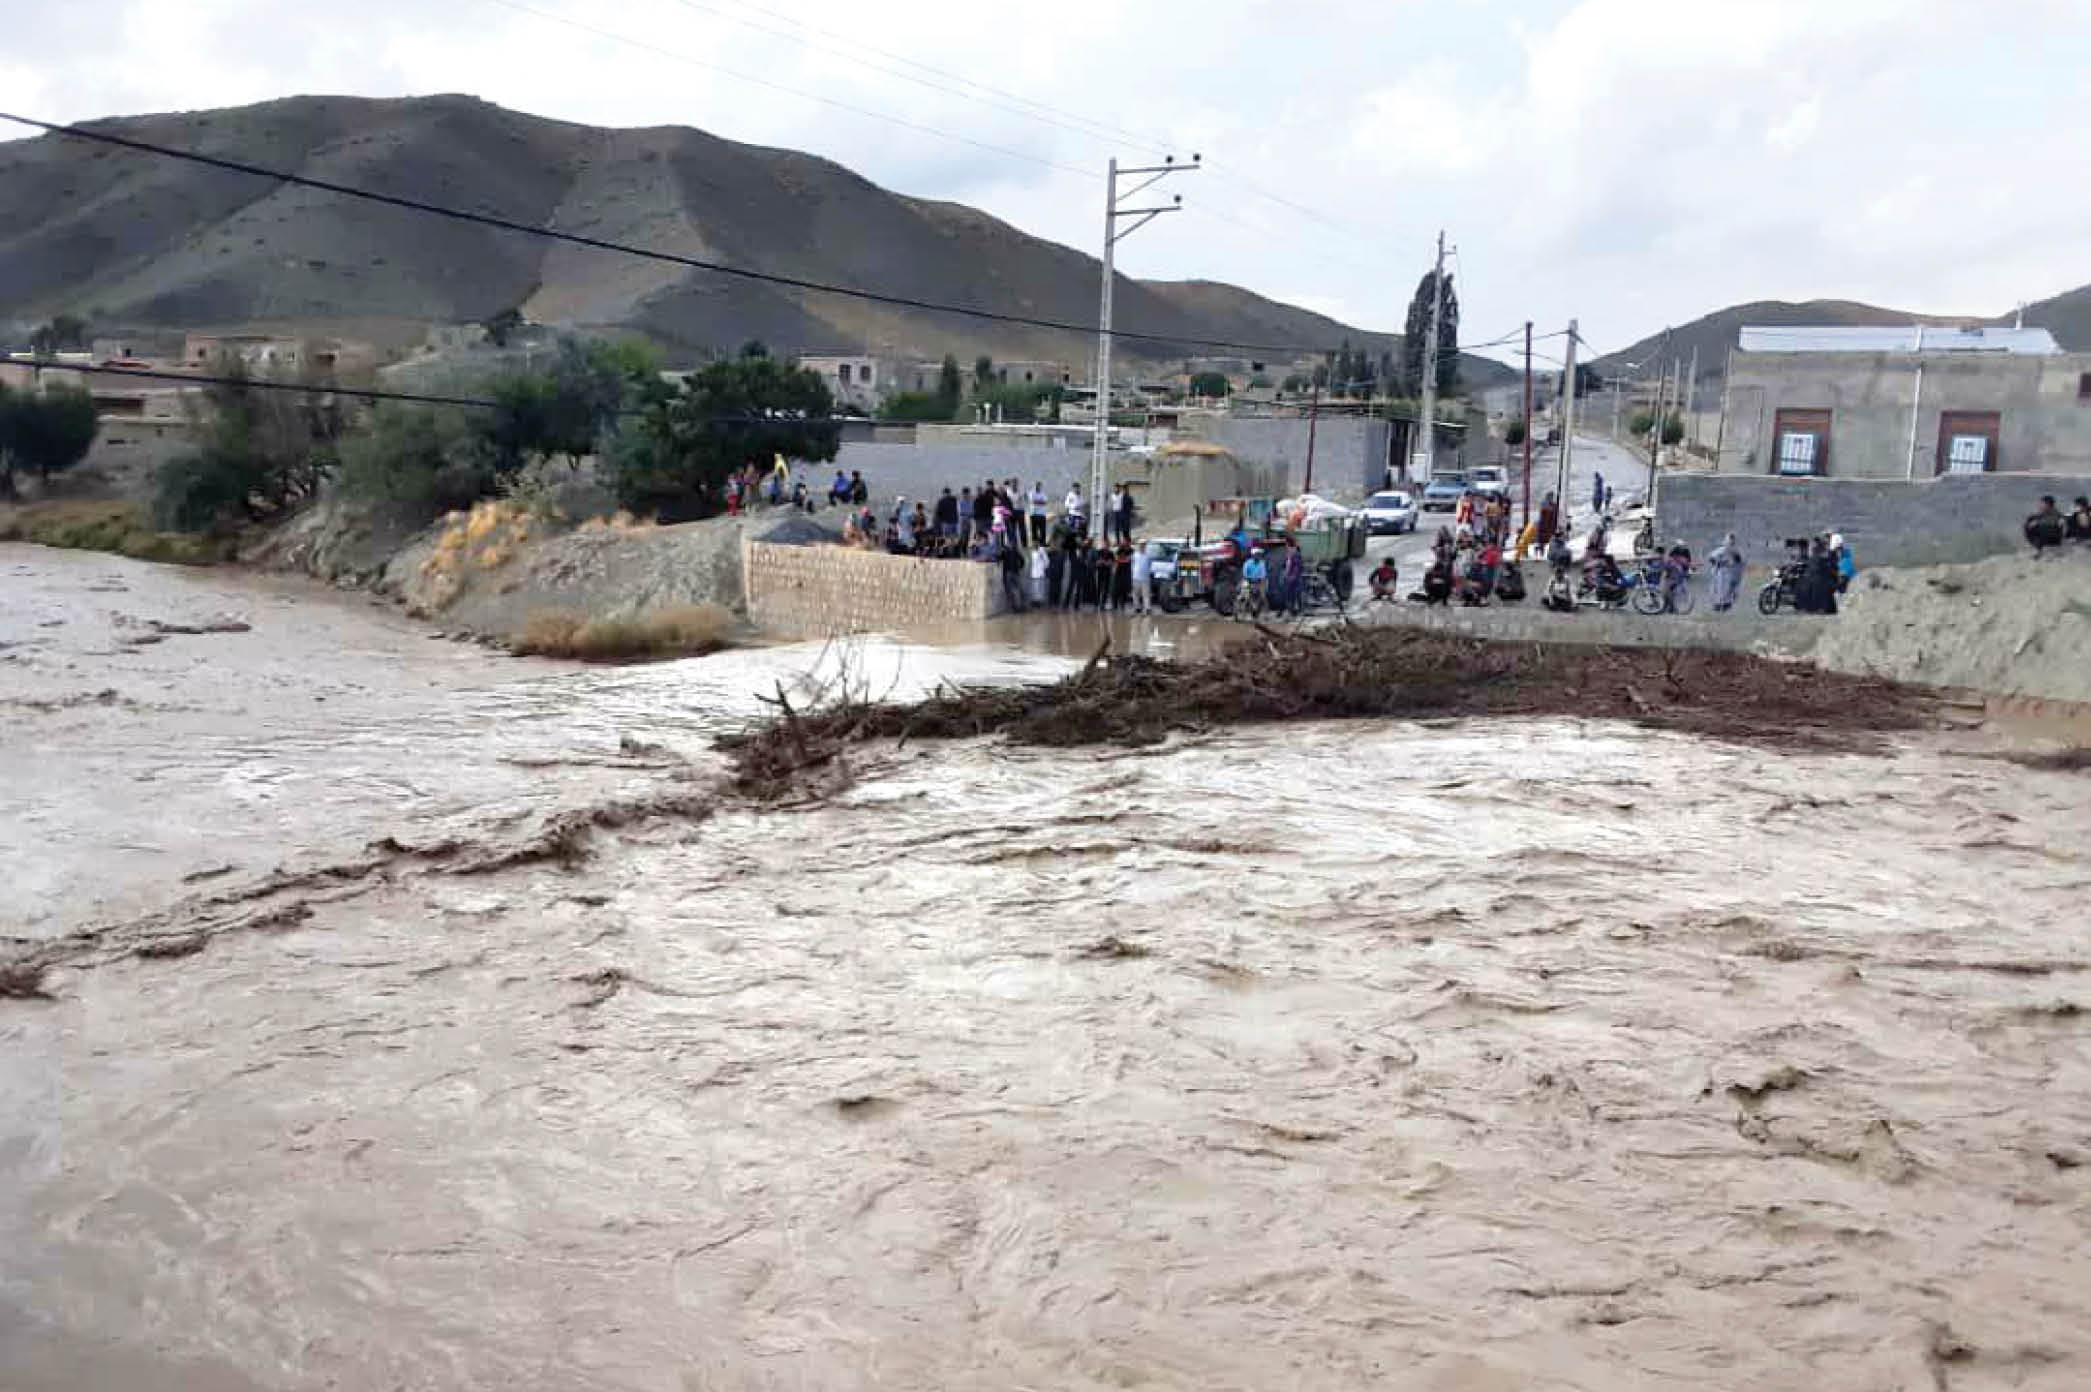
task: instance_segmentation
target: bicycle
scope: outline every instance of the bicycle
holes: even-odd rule
[[[1691,567],[1688,563],[1652,556],[1642,566],[1631,596],[1631,604],[1636,612],[1648,617],[1668,613],[1681,615],[1690,613],[1695,603],[1690,586]]]

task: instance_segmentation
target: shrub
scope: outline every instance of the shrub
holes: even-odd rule
[[[730,646],[731,618],[724,609],[710,605],[683,605],[654,610],[631,618],[589,619],[568,611],[539,611],[529,616],[510,648],[517,654],[567,658],[591,662],[627,662],[704,655]]]

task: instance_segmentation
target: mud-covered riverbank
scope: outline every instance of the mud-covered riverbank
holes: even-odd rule
[[[519,663],[427,639],[392,613],[303,591],[8,549],[0,568],[39,615],[0,657],[9,862],[40,867],[6,909],[10,951],[48,954],[39,997],[0,1003],[0,1385],[754,1387],[1356,1388],[2079,1387],[2091,1376],[2074,1275],[2091,1228],[2091,953],[2083,911],[2091,778],[2004,762],[1977,735],[1895,734],[1882,752],[1776,752],[1578,717],[1309,723],[1200,735],[1133,750],[1017,748],[980,740],[866,747],[862,778],[828,801],[768,810],[718,795],[726,766],[709,744],[819,654],[778,648],[616,672]],[[886,689],[1066,673],[1068,662],[984,649],[931,652],[868,645],[863,659]],[[226,616],[249,630],[118,641]]]

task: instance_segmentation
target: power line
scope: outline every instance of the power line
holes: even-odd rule
[[[818,93],[796,88],[672,50],[512,0],[484,0],[494,4],[602,38],[764,88],[809,100],[935,137],[960,143],[1003,156],[1033,163],[1093,180],[1097,177],[1092,171],[965,136]]]
[[[755,270],[665,251],[644,248],[358,187],[82,127],[0,112],[0,119],[49,133],[117,147],[501,230],[787,288],[834,295],[903,308],[964,316],[1002,323],[1089,335],[1100,331],[1095,324],[1045,318],[941,302]],[[1174,346],[1195,346],[1277,354],[1321,353],[1326,345],[1279,344],[1201,338],[1196,336],[1136,331],[1112,328],[1111,337]]]
[[[984,89],[995,95],[982,95],[873,61],[867,53],[895,59],[961,83],[969,80],[859,45],[845,46],[839,43],[826,43],[736,15],[699,0],[675,0],[682,8],[711,14],[732,23],[844,59],[866,68],[935,91],[998,109],[1028,120],[1051,126],[1099,143],[1117,146],[1123,143],[1117,135],[1073,123],[1085,118],[1059,119],[1067,114],[1047,108],[1042,112],[1028,110],[1001,99],[994,89]],[[802,26],[816,33],[824,32],[810,26]]]

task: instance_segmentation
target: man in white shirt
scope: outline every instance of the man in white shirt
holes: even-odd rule
[[[1072,485],[1063,502],[1063,514],[1072,523],[1086,517],[1086,506],[1079,483]],[[1079,526],[1075,529],[1080,530]]]
[[[1133,613],[1146,615],[1149,611],[1152,576],[1152,558],[1145,544],[1134,549],[1131,565],[1131,594]]]

